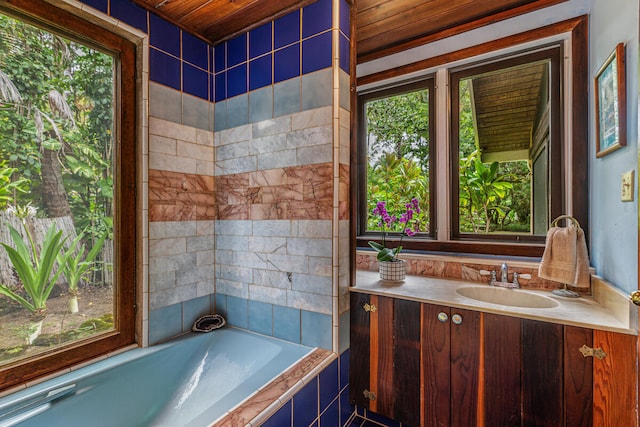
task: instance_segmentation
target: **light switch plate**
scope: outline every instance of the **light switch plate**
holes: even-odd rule
[[[622,174],[621,191],[621,201],[634,201],[634,170],[631,170]]]

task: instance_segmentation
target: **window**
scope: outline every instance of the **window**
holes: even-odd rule
[[[586,48],[586,18],[578,18],[545,28],[545,34],[554,36],[536,44],[541,32],[533,31],[455,52],[376,75],[379,82],[393,77],[394,85],[377,87],[372,77],[357,82],[368,87],[358,95],[358,119],[357,162],[353,179],[357,186],[356,231],[358,248],[380,235],[373,213],[376,201],[383,199],[393,206],[396,200],[418,196],[428,212],[421,220],[425,225],[417,235],[403,238],[402,247],[413,250],[519,256],[541,256],[549,223],[559,215],[570,213],[580,221],[584,229],[588,227],[587,192],[581,190],[587,185],[587,106]],[[422,81],[395,82],[402,73],[419,73],[419,66],[429,67]],[[428,191],[419,192],[412,186],[415,178],[404,169],[415,163],[422,173],[415,175]],[[422,105],[410,101],[420,96],[429,100]],[[522,49],[508,48],[525,42],[529,45]],[[390,238],[401,239],[398,231]],[[448,100],[435,102],[436,97]]]
[[[0,265],[0,383],[4,389],[127,345],[134,342],[135,250],[135,69],[133,44],[44,2],[34,1],[24,6],[27,10],[0,9],[0,218]],[[53,22],[54,17],[65,24],[64,30]]]
[[[534,52],[517,54],[505,59],[451,71],[450,86],[452,103],[451,150],[451,164],[452,200],[458,203],[452,210],[452,234],[453,238],[532,241],[543,241],[551,220],[562,214],[563,208],[559,202],[563,200],[561,122],[560,108],[561,98],[560,92],[562,45],[554,45]]]
[[[362,224],[363,233],[380,231],[382,226],[376,217],[367,213],[373,212],[377,203],[384,202],[389,213],[398,217],[406,210],[406,204],[416,198],[420,208],[411,225],[422,236],[434,236],[431,222],[434,204],[432,200],[434,164],[433,124],[434,86],[433,78],[422,81],[361,96],[360,111],[361,121],[364,125],[360,140],[361,146],[359,151],[368,153],[366,161],[362,163],[362,176],[367,176],[367,184],[361,193],[361,205],[365,210],[360,217],[367,219]],[[398,235],[404,223],[395,222],[390,232]]]

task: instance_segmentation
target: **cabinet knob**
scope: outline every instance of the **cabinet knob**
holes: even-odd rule
[[[636,290],[630,294],[630,299],[632,303],[638,306],[640,306],[640,290]]]
[[[442,312],[440,312],[437,317],[439,321],[443,323],[447,322],[448,318],[448,315],[446,313]]]
[[[370,400],[376,400],[376,394],[370,391],[365,389],[363,392],[364,397]]]
[[[579,350],[583,355],[585,357],[594,357],[600,360],[604,359],[608,355],[605,351],[600,348],[592,348],[585,345],[583,345]]]
[[[462,323],[463,319],[461,315],[456,313],[452,315],[452,321],[455,325],[459,325]]]
[[[378,308],[374,305],[370,305],[369,303],[365,303],[363,307],[366,312],[375,312],[377,309]]]

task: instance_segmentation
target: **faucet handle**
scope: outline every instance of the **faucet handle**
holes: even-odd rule
[[[497,278],[496,274],[497,274],[495,270],[492,270],[490,274],[490,281],[489,285],[491,286],[495,286],[496,280],[497,282]]]
[[[517,287],[519,287],[519,283],[518,276],[519,276],[517,272],[514,272],[513,275],[513,284]]]

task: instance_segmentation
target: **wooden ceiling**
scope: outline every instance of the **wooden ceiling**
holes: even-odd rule
[[[567,0],[346,0],[350,3],[355,3],[356,13],[356,45],[358,62],[363,62],[450,35]],[[218,43],[309,3],[314,0],[132,0],[137,4],[158,14],[168,20],[214,44]]]

